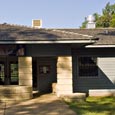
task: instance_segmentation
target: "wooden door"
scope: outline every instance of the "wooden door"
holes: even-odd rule
[[[57,74],[56,69],[56,62],[57,62],[56,58],[38,58],[37,63],[37,71],[38,77],[37,75],[38,81],[37,79],[38,83],[37,81],[38,85],[37,83],[38,91],[39,91],[43,93],[47,93],[52,92],[52,83],[57,82],[57,79],[56,72]]]

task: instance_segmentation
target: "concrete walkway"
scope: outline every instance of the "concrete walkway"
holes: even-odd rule
[[[62,101],[54,95],[52,94],[46,94],[30,100],[17,103],[14,103],[16,104],[10,102],[4,103],[0,103],[0,115],[76,115],[75,111],[74,113],[71,109],[69,109],[68,105],[67,105]]]

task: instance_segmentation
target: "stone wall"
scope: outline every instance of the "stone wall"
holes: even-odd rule
[[[1,102],[8,101],[18,101],[30,99],[32,98],[32,87],[28,86],[24,86],[12,85],[9,85],[5,86],[0,86],[0,100]]]
[[[89,96],[115,96],[115,89],[90,89],[89,92]]]
[[[71,94],[73,92],[72,77],[72,57],[58,57],[57,64],[57,87],[56,85],[57,91],[56,92],[58,96],[65,94],[66,95],[67,94]]]
[[[19,85],[22,86],[32,86],[32,57],[20,57],[18,58],[18,62],[19,68],[18,66],[19,70]]]

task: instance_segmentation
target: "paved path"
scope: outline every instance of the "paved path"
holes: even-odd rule
[[[39,97],[26,101],[21,102],[16,104],[8,103],[4,104],[6,103],[0,103],[0,115],[76,115],[75,112],[74,112],[70,109],[69,109],[68,105],[67,105],[62,101],[54,95],[52,94],[46,94],[48,95],[43,95]]]

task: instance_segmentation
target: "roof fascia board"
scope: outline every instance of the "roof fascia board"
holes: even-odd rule
[[[62,43],[72,44],[70,43],[75,44],[86,43],[87,44],[91,43],[95,43],[95,40],[75,40],[77,41],[73,40],[69,40],[65,41],[66,40],[62,41],[63,40],[59,41],[21,41],[17,40],[19,41],[0,41],[0,44],[64,44]]]
[[[115,45],[88,45],[84,47],[88,48],[114,48],[115,46]]]

